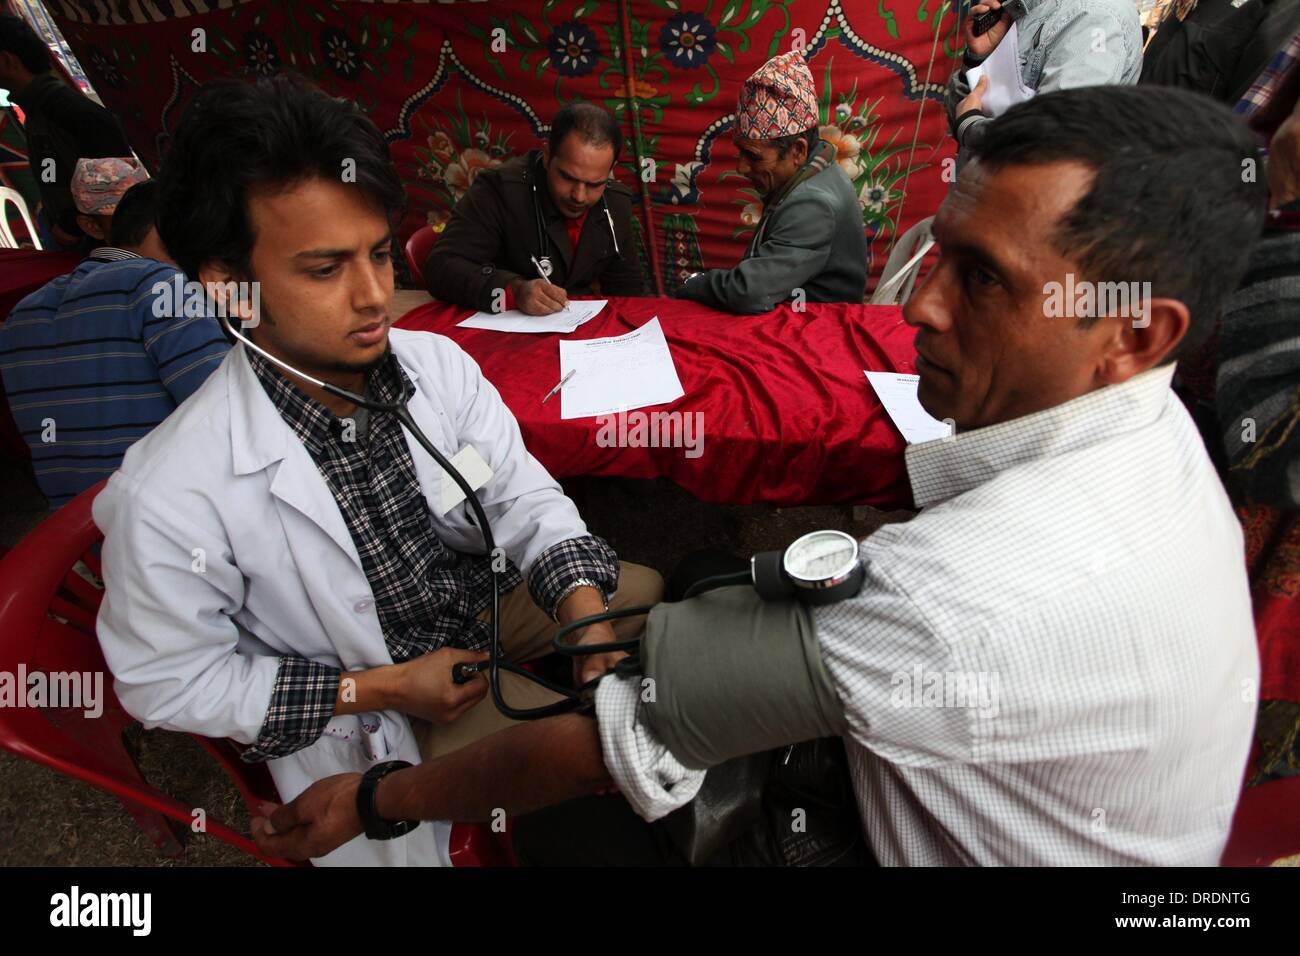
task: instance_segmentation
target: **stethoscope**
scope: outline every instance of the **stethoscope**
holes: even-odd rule
[[[714,587],[749,584],[766,600],[796,599],[808,604],[823,605],[855,596],[864,584],[865,571],[859,560],[859,541],[838,530],[819,530],[803,535],[784,550],[754,554],[748,571],[715,576],[698,581],[684,594],[683,601]],[[590,704],[588,692],[602,678],[596,678],[575,689],[559,685],[502,658],[499,625],[499,576],[495,560],[490,567],[492,584],[491,635],[487,665],[490,690],[495,707],[506,717],[516,720],[539,719],[575,710]],[[463,476],[432,443],[410,415],[407,402],[381,403],[308,375],[262,349],[236,329],[224,309],[219,311],[222,323],[232,337],[282,369],[334,395],[374,412],[391,413],[464,493],[473,514],[471,522],[480,529],[487,556],[495,552],[494,538],[479,497]],[[570,657],[634,651],[639,647],[640,638],[585,645],[568,643],[569,635],[595,623],[648,614],[651,606],[615,609],[572,621],[559,629],[551,642],[555,652]],[[504,669],[560,695],[562,699],[546,705],[519,709],[506,704],[501,690],[500,674]],[[484,669],[482,664],[457,664],[452,667],[452,681],[463,685]]]
[[[554,270],[552,258],[547,252],[550,242],[549,236],[546,231],[539,193],[537,169],[533,168],[529,172],[538,255],[537,261],[543,276],[549,282]],[[619,260],[623,258],[618,242],[611,212],[608,207],[606,194],[602,194],[600,201],[615,253]],[[540,160],[536,160],[534,166],[540,166]]]

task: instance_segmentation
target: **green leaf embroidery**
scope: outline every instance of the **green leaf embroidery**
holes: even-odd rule
[[[893,39],[899,39],[899,33],[897,25],[895,21],[895,16],[893,12],[886,9],[884,4],[884,0],[878,0],[878,14],[885,20],[887,30]]]
[[[535,45],[541,42],[538,32],[528,19],[516,11],[514,14],[515,21],[521,32],[529,42]]]

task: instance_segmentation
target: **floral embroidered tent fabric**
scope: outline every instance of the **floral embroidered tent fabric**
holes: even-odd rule
[[[155,169],[169,130],[196,86],[210,77],[300,71],[329,92],[356,101],[386,134],[412,203],[398,237],[443,220],[479,172],[541,143],[557,107],[576,98],[594,101],[617,114],[628,137],[618,178],[638,191],[638,239],[649,285],[671,291],[693,270],[735,264],[761,214],[761,198],[734,172],[731,133],[740,83],[775,53],[802,50],[818,85],[821,136],[837,146],[839,163],[855,184],[876,273],[894,235],[936,210],[954,156],[941,109],[942,88],[960,51],[958,4],[933,0],[657,0],[524,0],[520,2],[311,0],[45,0],[105,104],[117,113],[142,160]]]

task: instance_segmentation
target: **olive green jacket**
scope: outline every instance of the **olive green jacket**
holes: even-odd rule
[[[854,188],[846,173],[833,161],[825,169],[795,187],[775,208],[766,211],[740,264],[731,269],[712,269],[690,278],[676,295],[738,314],[765,313],[803,293],[803,302],[864,302],[867,278],[866,245],[861,208]]]

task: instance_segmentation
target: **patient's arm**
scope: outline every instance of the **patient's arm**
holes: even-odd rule
[[[597,724],[594,718],[570,714],[521,724],[489,736],[444,757],[390,775],[380,782],[376,805],[382,818],[392,820],[412,818],[466,821],[489,820],[498,807],[512,817],[610,787],[612,783],[603,761]]]
[[[379,783],[375,806],[386,821],[412,818],[466,821],[488,820],[497,808],[513,816],[609,788],[611,782],[603,762],[596,720],[579,715],[563,715],[513,726],[445,756],[388,775]],[[260,848],[266,853],[295,860],[322,856],[360,834],[363,828],[355,806],[360,774],[342,774],[319,780],[293,801],[282,806],[263,805],[270,819],[254,818],[251,829]]]

